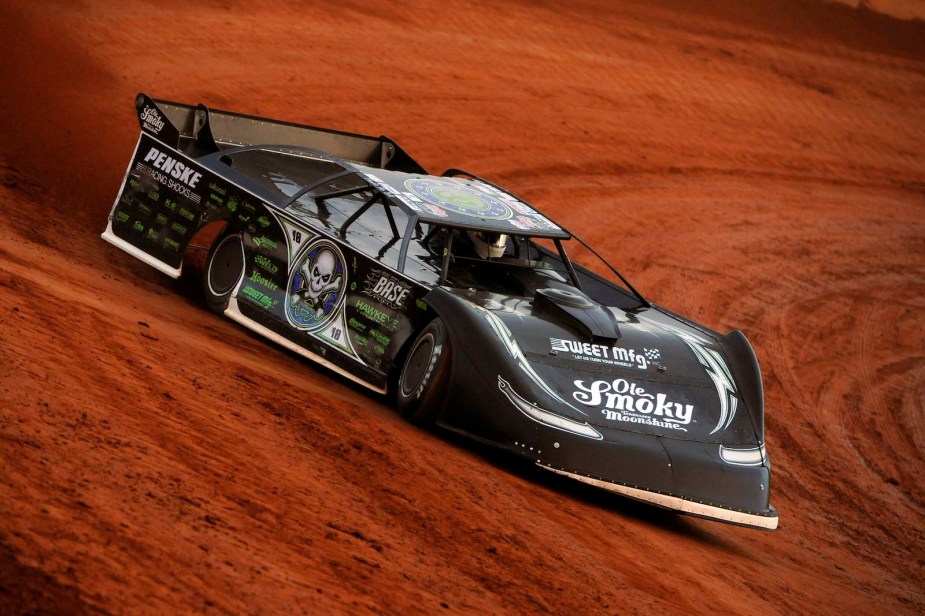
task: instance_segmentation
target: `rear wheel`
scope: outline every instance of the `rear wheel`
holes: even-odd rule
[[[221,234],[212,247],[207,257],[203,278],[203,286],[206,303],[213,312],[222,314],[228,305],[231,293],[240,280],[244,273],[245,264],[243,243],[240,235],[236,233]]]
[[[397,383],[396,402],[400,414],[410,422],[419,425],[429,425],[433,423],[442,405],[446,392],[446,383],[450,367],[450,348],[447,330],[441,319],[436,318],[423,329],[414,342],[407,356]]]

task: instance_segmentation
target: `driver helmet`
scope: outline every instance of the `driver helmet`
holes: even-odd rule
[[[498,233],[477,231],[466,231],[469,237],[477,254],[483,259],[498,258],[504,254],[506,246],[507,235]]]

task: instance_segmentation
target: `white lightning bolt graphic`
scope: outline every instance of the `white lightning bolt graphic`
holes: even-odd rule
[[[727,429],[735,417],[738,400],[736,396],[737,391],[731,375],[722,357],[715,351],[706,347],[707,341],[700,337],[689,333],[668,324],[656,322],[650,319],[645,320],[661,328],[667,329],[681,338],[692,350],[712,381],[716,389],[720,404],[720,418],[715,428],[711,431],[711,435],[721,430]]]
[[[737,403],[736,390],[732,379],[724,362],[717,352],[685,338],[685,342],[691,347],[700,362],[705,368],[716,388],[720,403],[720,420],[710,434],[728,428],[736,413]]]
[[[577,409],[554,392],[533,369],[511,332],[501,319],[491,312],[482,307],[470,302],[471,305],[483,314],[494,332],[502,342],[507,350],[523,372],[548,395],[558,402],[582,415],[588,416],[586,412]]]

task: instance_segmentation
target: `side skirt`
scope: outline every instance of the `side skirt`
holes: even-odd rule
[[[153,257],[139,248],[115,235],[112,230],[112,223],[110,219],[105,232],[101,236],[104,240],[128,253],[161,272],[175,279],[179,279],[182,271],[182,266],[179,268],[174,268],[167,264]]]
[[[224,315],[251,330],[289,350],[325,367],[348,379],[373,391],[382,394],[386,393],[385,388],[379,388],[346,371],[324,358],[313,353],[249,318],[240,312],[236,298],[232,296],[225,311]]]

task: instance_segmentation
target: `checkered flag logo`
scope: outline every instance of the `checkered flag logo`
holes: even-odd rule
[[[644,354],[647,359],[651,362],[656,364],[660,362],[660,351],[656,349],[644,349]]]

